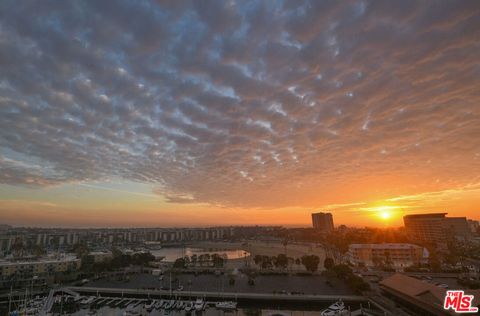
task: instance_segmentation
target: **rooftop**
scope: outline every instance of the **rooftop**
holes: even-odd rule
[[[446,294],[446,290],[427,282],[421,281],[415,278],[410,277],[403,274],[397,273],[390,277],[386,278],[379,283],[382,288],[390,292],[401,295],[412,303],[417,305],[422,308],[428,306],[437,310],[443,311],[443,304]],[[465,290],[466,293],[475,295],[474,304],[475,306],[480,304],[480,290]]]
[[[449,213],[430,213],[426,214],[417,214],[405,215],[404,218],[443,218]]]
[[[69,262],[78,260],[75,255],[68,255],[57,258],[53,257],[44,257],[33,260],[14,260],[16,261],[8,260],[0,260],[0,266],[24,265],[34,264],[38,264],[42,263],[46,264],[50,263]]]
[[[416,249],[421,248],[419,249],[423,248],[417,245],[404,243],[382,243],[380,244],[353,244],[349,245],[349,248],[354,248],[361,249],[365,248],[386,249],[410,249],[414,248]]]

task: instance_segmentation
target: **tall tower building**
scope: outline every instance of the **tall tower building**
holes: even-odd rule
[[[323,232],[330,232],[334,230],[334,228],[333,217],[331,213],[327,213],[320,212],[316,213],[312,213],[312,222],[313,228],[314,228]]]
[[[415,241],[440,245],[445,245],[449,239],[454,238],[464,241],[470,239],[470,232],[467,220],[465,217],[446,217],[446,213],[432,213],[428,214],[415,214],[403,216],[405,228],[410,238]]]
[[[446,213],[432,213],[430,214],[419,214],[407,215],[403,217],[406,231],[410,238],[415,241],[419,241],[423,242],[440,244],[446,242],[445,228],[444,224],[445,218]]]

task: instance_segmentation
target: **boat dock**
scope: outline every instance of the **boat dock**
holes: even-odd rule
[[[340,299],[346,302],[365,302],[369,299],[363,296],[351,295],[339,295],[285,294],[251,293],[217,292],[181,291],[152,290],[115,288],[81,287],[68,287],[69,290],[85,295],[95,295],[99,294],[103,296],[109,296],[122,298],[127,295],[129,299],[136,298],[143,298],[147,297],[152,299],[173,297],[186,300],[195,297],[202,297],[210,301],[220,301],[231,300],[248,302],[249,301],[288,302],[313,302],[320,303],[333,302]],[[107,304],[113,303],[114,299],[110,302],[107,302]]]

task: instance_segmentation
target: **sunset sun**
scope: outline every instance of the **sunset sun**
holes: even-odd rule
[[[391,218],[391,214],[392,215],[390,211],[383,211],[380,213],[380,217],[384,220],[387,220]]]
[[[370,209],[375,212],[376,216],[378,216],[379,219],[383,221],[387,221],[392,219],[394,215],[395,210],[399,207],[396,206],[377,206]]]

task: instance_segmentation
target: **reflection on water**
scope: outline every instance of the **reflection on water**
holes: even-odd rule
[[[197,257],[208,254],[208,255],[217,254],[227,259],[236,259],[243,258],[250,255],[249,253],[243,250],[239,249],[220,249],[214,248],[206,249],[202,248],[178,247],[173,248],[165,248],[149,251],[156,257],[164,257],[163,261],[169,262],[173,262],[177,259],[182,257],[187,256],[197,255]]]

